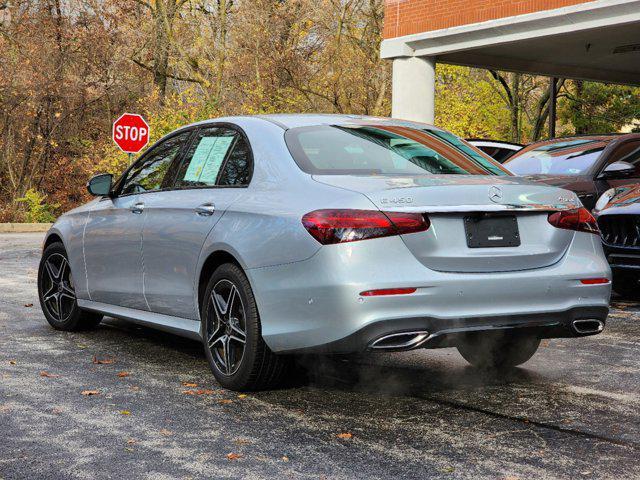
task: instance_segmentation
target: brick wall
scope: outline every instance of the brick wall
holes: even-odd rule
[[[385,14],[384,37],[390,38],[474,23],[517,15],[558,8],[587,2],[583,0],[385,0]]]

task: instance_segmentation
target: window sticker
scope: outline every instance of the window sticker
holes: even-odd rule
[[[222,137],[203,137],[200,141],[192,157],[184,177],[185,181],[199,183],[214,184],[223,161],[235,136],[224,136]]]

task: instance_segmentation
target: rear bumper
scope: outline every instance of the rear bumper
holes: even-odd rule
[[[599,333],[605,326],[609,308],[605,307],[578,307],[566,311],[537,314],[512,315],[489,317],[479,317],[452,319],[442,319],[426,317],[420,318],[405,318],[384,320],[370,324],[346,337],[330,343],[282,353],[350,353],[372,350],[400,351],[418,348],[435,348],[452,347],[464,342],[468,342],[470,337],[490,333],[502,332],[517,335],[531,335],[540,338],[566,338],[590,336]],[[385,345],[379,342],[391,335],[414,334],[426,332],[426,336],[416,343],[398,347],[376,347],[376,345]],[[601,322],[600,328],[587,332],[578,325],[578,329],[573,325],[576,320]]]
[[[313,351],[344,353],[361,351],[380,335],[417,329],[428,332],[429,338],[422,346],[443,346],[455,340],[455,335],[473,330],[486,331],[498,328],[520,328],[537,329],[541,336],[552,337],[575,336],[570,330],[571,321],[579,315],[587,315],[604,322],[607,314],[611,290],[611,284],[583,285],[579,279],[611,277],[611,271],[603,254],[599,236],[577,232],[565,254],[555,265],[520,271],[485,273],[456,273],[435,271],[427,268],[414,257],[398,236],[322,247],[315,255],[304,261],[284,265],[246,270],[258,304],[264,341],[274,352]],[[362,291],[402,287],[418,289],[413,294],[370,297],[359,296]]]

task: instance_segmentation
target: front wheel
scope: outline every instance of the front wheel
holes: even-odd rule
[[[209,280],[201,308],[203,327],[203,337],[205,353],[211,369],[216,379],[223,387],[237,391],[253,391],[275,387],[283,377],[289,363],[285,357],[275,355],[267,346],[261,336],[261,326],[255,299],[248,280],[241,268],[234,264],[228,263],[217,268]]]
[[[497,369],[511,368],[524,363],[530,359],[536,352],[540,343],[540,339],[532,336],[518,336],[507,334],[488,334],[484,335],[476,335],[468,339],[468,341],[457,346],[458,351],[467,362],[478,368]]]
[[[81,310],[77,304],[73,278],[66,251],[62,243],[57,242],[48,246],[44,251],[40,263],[38,273],[38,291],[41,307],[48,323],[55,329],[69,331],[76,331],[94,328],[101,322],[103,315]]]

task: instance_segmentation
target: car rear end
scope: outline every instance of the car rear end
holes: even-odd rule
[[[379,170],[371,173],[372,162],[361,159],[360,142],[348,143],[345,152],[356,152],[363,171],[345,171],[335,165],[355,167],[351,159],[335,160],[343,153],[335,148],[329,161],[309,159],[321,149],[319,143],[301,142],[312,167],[300,160],[300,145],[290,145],[293,155],[321,189],[347,191],[367,197],[372,208],[315,208],[301,216],[301,226],[321,245],[316,254],[304,261],[252,271],[253,280],[260,284],[261,316],[267,316],[263,337],[275,352],[294,351],[352,352],[368,350],[402,350],[423,347],[457,346],[470,333],[513,331],[529,332],[539,338],[584,336],[601,332],[607,317],[610,292],[610,270],[603,253],[596,222],[573,193],[515,178],[462,152],[460,157],[454,141],[445,141],[444,148],[426,136],[430,131],[382,126],[347,133],[367,142],[373,140],[384,147],[404,145],[408,148],[397,150],[413,164],[425,169],[425,174],[393,173],[380,163]],[[421,143],[436,153],[422,151],[402,138]],[[396,157],[392,168],[399,169]],[[456,170],[439,174],[440,169]]]

